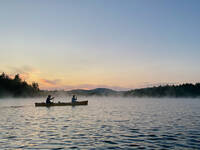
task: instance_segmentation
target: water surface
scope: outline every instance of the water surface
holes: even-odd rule
[[[89,103],[88,106],[81,106],[73,107],[69,106],[57,107],[52,107],[48,108],[44,107],[35,107],[34,102],[44,101],[44,99],[0,99],[0,149],[200,149],[200,99],[169,99],[165,98],[161,99],[145,98],[108,98],[102,97],[92,98],[81,98],[83,100],[88,99]],[[54,101],[65,101],[60,98]]]

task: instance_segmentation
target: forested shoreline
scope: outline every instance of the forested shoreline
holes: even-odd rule
[[[200,83],[193,84],[189,83],[184,83],[186,84],[174,85],[168,85],[153,87],[144,88],[132,90],[124,92],[123,96],[127,96],[142,97],[200,97]]]
[[[0,76],[0,97],[34,97],[39,95],[40,91],[38,83],[33,82],[31,85],[24,81],[20,78],[19,74],[16,74],[14,78],[9,77],[7,74],[3,73]]]
[[[168,85],[153,87],[143,88],[139,89],[135,89],[127,91],[116,91],[111,89],[103,88],[98,88],[90,90],[84,90],[80,89],[68,91],[60,90],[49,91],[45,90],[40,90],[39,87],[38,83],[34,82],[31,84],[29,84],[21,79],[19,74],[16,74],[13,79],[7,75],[8,74],[2,73],[0,76],[0,98],[5,97],[42,97],[46,96],[50,94],[56,96],[62,95],[63,96],[70,96],[76,94],[74,95],[81,96],[112,96],[133,97],[184,97],[200,97],[200,83],[193,84],[189,83],[182,84],[178,85]]]

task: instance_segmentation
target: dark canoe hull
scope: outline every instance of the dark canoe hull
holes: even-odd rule
[[[75,106],[84,105],[88,105],[88,101],[76,101],[78,102],[75,102],[71,103],[73,102],[63,103],[64,102],[53,103],[47,104],[43,102],[44,103],[35,103],[35,106],[38,107],[44,107],[59,106]]]

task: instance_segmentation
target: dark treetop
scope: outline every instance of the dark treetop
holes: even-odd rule
[[[18,75],[17,73],[13,79],[9,77],[9,76],[4,73],[3,72],[0,76],[0,97],[10,97],[8,96],[17,97],[27,97],[34,96],[38,95],[39,91],[39,87],[37,83],[33,82],[32,85],[30,85],[25,81],[21,81],[23,80],[19,77],[19,73]]]

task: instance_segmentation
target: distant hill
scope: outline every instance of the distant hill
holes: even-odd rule
[[[67,91],[67,94],[71,95],[75,95],[90,96],[117,96],[121,94],[120,92],[112,90],[113,89],[101,88],[95,88],[97,89],[87,90],[79,89],[75,90]]]

